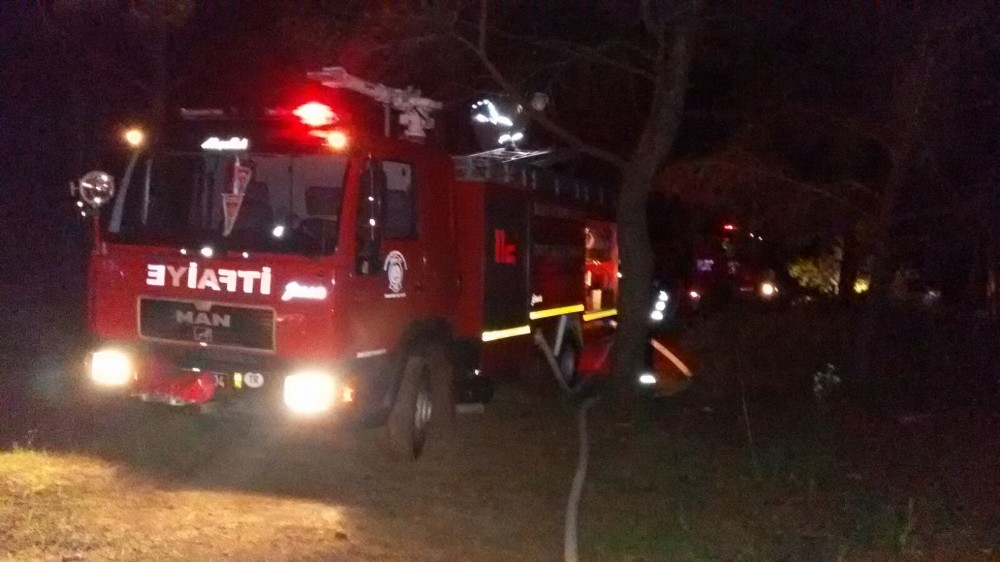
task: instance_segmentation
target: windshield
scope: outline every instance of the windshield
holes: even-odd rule
[[[171,152],[136,156],[122,177],[122,186],[108,216],[108,231],[112,240],[126,243],[165,244],[182,246],[210,243],[221,249],[297,253],[331,253],[336,249],[347,160],[343,157],[329,154],[303,155],[238,152]]]

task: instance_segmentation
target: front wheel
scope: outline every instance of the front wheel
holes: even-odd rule
[[[454,420],[454,406],[451,363],[443,346],[431,345],[419,352],[408,354],[404,360],[398,392],[384,430],[386,443],[391,453],[396,457],[415,460],[422,455],[432,422],[437,429],[449,429]]]

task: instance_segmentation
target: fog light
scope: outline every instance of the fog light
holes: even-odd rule
[[[128,383],[133,373],[132,361],[126,352],[115,349],[104,349],[92,353],[90,368],[90,375],[93,382],[102,386],[122,386]]]
[[[287,407],[293,412],[299,414],[317,414],[330,409],[337,397],[336,392],[336,384],[333,376],[327,373],[318,371],[304,371],[291,374],[285,378],[284,389],[284,400]]]

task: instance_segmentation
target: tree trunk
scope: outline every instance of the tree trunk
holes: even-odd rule
[[[623,273],[619,305],[620,317],[614,352],[615,373],[620,381],[632,381],[645,363],[646,355],[653,260],[648,229],[647,212],[648,195],[653,181],[670,151],[680,124],[688,85],[688,74],[692,53],[692,46],[702,2],[696,2],[691,16],[675,28],[672,41],[662,43],[656,64],[656,83],[649,116],[631,157],[624,167],[617,214],[621,263]]]
[[[631,380],[644,365],[651,297],[651,282],[653,267],[653,258],[649,237],[646,213],[649,188],[657,162],[649,161],[648,156],[646,160],[632,161],[625,170],[617,212],[619,246],[623,273],[619,303],[620,322],[616,336],[615,361],[616,372],[620,378]]]

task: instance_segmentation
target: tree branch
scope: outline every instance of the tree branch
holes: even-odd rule
[[[487,52],[486,46],[487,32],[487,18],[488,0],[481,0],[478,33],[478,50],[485,56]]]
[[[613,68],[642,77],[650,81],[655,81],[656,77],[654,73],[647,69],[632,65],[603,53],[601,48],[579,45],[564,41],[512,34],[494,30],[495,34],[503,38],[527,44],[539,48],[562,54],[572,58]],[[604,48],[610,48],[612,44],[606,44]]]
[[[747,172],[772,179],[801,191],[811,193],[833,201],[868,216],[875,216],[876,212],[868,208],[836,195],[827,188],[842,187],[863,188],[867,193],[873,193],[856,182],[838,182],[829,184],[819,185],[801,181],[761,166],[749,166],[735,163],[724,160],[707,159],[697,162],[701,164],[731,169],[743,172]]]

